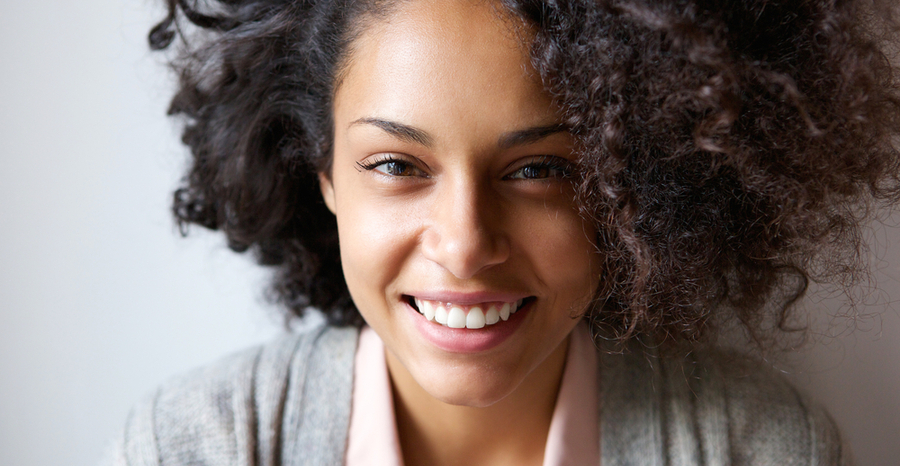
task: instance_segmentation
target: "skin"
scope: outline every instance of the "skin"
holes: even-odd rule
[[[527,59],[528,31],[490,2],[404,1],[388,18],[375,22],[356,41],[334,99],[335,142],[332,172],[319,174],[324,200],[337,218],[343,270],[352,298],[365,319],[383,340],[394,392],[397,423],[405,464],[540,464],[565,360],[568,338],[598,282],[598,260],[590,239],[594,234],[576,212],[571,183],[564,175],[574,160],[572,136],[557,129],[558,115]],[[433,292],[500,292],[533,297],[534,301],[515,332],[500,344],[485,351],[466,353],[444,351],[425,339],[411,322],[420,315],[410,311],[409,297]]]

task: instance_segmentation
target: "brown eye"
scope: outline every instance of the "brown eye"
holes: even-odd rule
[[[398,161],[386,161],[374,167],[374,170],[390,176],[415,176],[417,173],[417,169],[410,164]]]
[[[554,172],[553,169],[543,166],[530,166],[524,167],[519,171],[519,177],[527,179],[539,179],[551,177]]]
[[[368,163],[358,163],[359,167],[368,171],[375,171],[387,176],[396,177],[428,176],[414,164],[406,161],[388,156],[389,157],[380,158]]]
[[[571,175],[571,169],[570,164],[555,160],[555,158],[549,159],[541,159],[533,163],[521,167],[517,170],[506,177],[508,179],[540,180],[551,178],[564,178]]]

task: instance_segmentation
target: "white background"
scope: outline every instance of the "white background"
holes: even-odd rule
[[[276,335],[280,327],[278,313],[259,298],[267,275],[245,258],[229,252],[219,237],[198,231],[188,239],[180,239],[168,213],[169,198],[187,161],[175,127],[164,115],[172,84],[159,56],[148,51],[145,36],[152,23],[164,16],[160,6],[150,1],[3,1],[0,5],[0,466],[92,465],[98,461],[108,441],[119,432],[131,404],[167,377]],[[792,378],[825,403],[843,428],[862,466],[891,465],[900,457],[900,315],[897,311],[900,228],[880,226],[875,251],[879,288],[866,297],[876,305],[860,308],[863,315],[850,324],[861,329],[850,334],[846,319],[833,324],[829,316],[841,308],[838,301],[809,300],[819,344],[796,355]]]

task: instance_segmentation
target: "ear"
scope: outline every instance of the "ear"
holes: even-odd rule
[[[334,214],[335,212],[335,207],[334,190],[332,182],[326,172],[319,172],[318,175],[320,186],[324,201],[329,210]]]

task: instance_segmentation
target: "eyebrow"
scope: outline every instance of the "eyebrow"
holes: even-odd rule
[[[568,129],[562,124],[551,125],[536,127],[515,131],[502,135],[498,142],[498,146],[502,149],[508,149],[516,146],[525,145],[536,142],[558,132],[564,132]]]
[[[383,130],[389,134],[399,139],[407,142],[416,143],[429,148],[433,147],[433,139],[427,132],[401,123],[375,118],[361,118],[352,122],[350,126],[361,124],[368,124],[373,125]]]
[[[375,126],[403,141],[414,143],[430,148],[434,146],[434,139],[425,131],[402,123],[376,118],[361,118],[349,123],[351,127],[358,124],[367,124]],[[501,135],[498,141],[498,146],[502,149],[507,149],[536,142],[558,132],[565,132],[569,130],[564,124],[553,124],[551,125],[539,126],[510,132]]]

